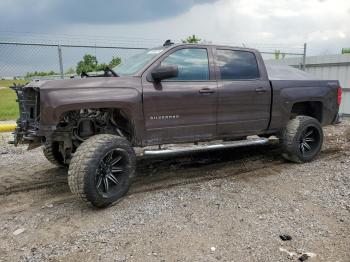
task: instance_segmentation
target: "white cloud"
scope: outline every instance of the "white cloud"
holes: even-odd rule
[[[193,6],[189,11],[175,17],[158,21],[131,24],[101,25],[87,25],[77,24],[64,29],[64,32],[81,34],[83,33],[118,36],[130,36],[143,38],[172,39],[180,40],[191,34],[196,34],[208,41],[215,43],[235,43],[240,45],[244,43],[251,43],[257,45],[271,44],[291,47],[297,45],[301,45],[307,41],[309,45],[309,54],[315,54],[325,52],[340,53],[340,48],[350,44],[350,0],[344,0],[268,0],[221,0],[221,1]]]

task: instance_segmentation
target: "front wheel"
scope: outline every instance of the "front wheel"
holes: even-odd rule
[[[135,154],[133,149],[126,139],[114,135],[102,134],[91,137],[85,141],[78,147],[71,160],[68,173],[68,181],[71,191],[79,198],[90,203],[94,206],[99,207],[105,207],[119,199],[128,191],[130,183],[130,177],[132,177],[135,171]]]
[[[323,132],[322,127],[317,119],[307,116],[298,116],[288,122],[286,127],[283,131],[280,139],[282,147],[282,156],[286,159],[290,161],[299,163],[312,161],[316,157],[320,151],[322,147],[323,141]]]

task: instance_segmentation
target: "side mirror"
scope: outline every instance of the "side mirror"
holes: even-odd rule
[[[179,76],[178,75],[178,66],[176,65],[161,65],[153,69],[152,73],[151,71],[152,78],[156,81],[161,81],[161,80],[170,78]]]

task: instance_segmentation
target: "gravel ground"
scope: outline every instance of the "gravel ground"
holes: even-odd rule
[[[325,144],[321,154],[315,161],[305,164],[286,163],[281,157],[277,143],[266,146],[244,148],[168,158],[138,160],[138,174],[127,196],[109,208],[100,210],[85,205],[72,197],[67,184],[66,170],[55,167],[48,163],[38,148],[29,152],[23,147],[14,147],[5,143],[9,140],[9,134],[0,134],[0,261],[95,261],[99,260],[110,261],[297,261],[303,257],[309,261],[350,261],[350,146],[350,121],[344,121],[339,125],[325,128]],[[290,235],[292,240],[282,241],[279,235]]]

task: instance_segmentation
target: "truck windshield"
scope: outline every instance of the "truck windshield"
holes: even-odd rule
[[[136,73],[149,62],[156,56],[165,50],[162,48],[152,48],[154,49],[150,49],[143,51],[143,52],[130,57],[122,60],[122,62],[117,66],[113,69],[118,75],[123,76],[128,76],[133,75]]]

